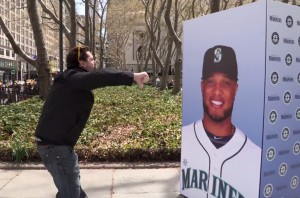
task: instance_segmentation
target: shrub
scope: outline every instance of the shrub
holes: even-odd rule
[[[94,90],[95,103],[89,119],[85,128],[78,141],[75,148],[81,160],[90,161],[133,161],[158,160],[162,161],[167,160],[179,160],[180,154],[181,124],[181,95],[173,95],[168,91],[159,91],[155,88],[146,86],[142,90],[135,86],[119,86],[117,87],[110,87]],[[20,161],[31,161],[39,159],[35,149],[35,140],[34,133],[42,107],[43,103],[38,97],[34,97],[25,101],[7,106],[1,106],[0,111],[0,159],[7,161],[13,160]]]

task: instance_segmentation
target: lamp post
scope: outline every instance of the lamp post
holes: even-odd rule
[[[96,65],[96,69],[100,69],[101,67],[101,65],[98,65],[98,63],[101,64],[100,61],[101,61],[100,58],[101,53],[100,56],[98,50],[100,49],[100,45],[99,42],[96,42],[95,45],[95,53]]]
[[[109,56],[108,53],[108,47],[109,43],[106,41],[104,45],[104,49],[105,47],[104,52],[104,57],[103,55],[105,63],[105,67],[103,68],[107,68],[107,64]]]

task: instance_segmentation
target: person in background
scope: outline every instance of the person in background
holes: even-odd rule
[[[128,85],[132,85],[134,81],[141,87],[150,79],[146,72],[136,73],[129,71],[95,71],[95,62],[92,54],[88,47],[84,46],[79,46],[70,50],[66,57],[67,69],[55,78],[49,94],[44,104],[35,133],[37,144],[37,150],[41,158],[43,163],[53,178],[54,183],[58,189],[57,198],[83,198],[87,196],[81,187],[80,180],[80,173],[77,154],[74,151],[74,147],[82,132],[90,115],[94,102],[93,89],[109,86]]]

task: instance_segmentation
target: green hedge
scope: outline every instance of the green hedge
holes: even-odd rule
[[[148,86],[141,90],[136,86],[127,87],[125,86],[109,87],[95,90],[95,103],[87,125],[75,147],[80,160],[91,161],[175,161],[179,160],[180,156],[181,124],[181,95],[173,95],[168,91],[159,91],[155,88]],[[36,97],[25,101],[5,106],[0,106],[0,160],[5,161],[32,161],[39,160],[35,147],[34,131],[37,124],[43,103],[39,98]]]

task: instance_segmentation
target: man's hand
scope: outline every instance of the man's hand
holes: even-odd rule
[[[139,73],[134,73],[134,81],[136,81],[136,82],[140,88],[143,88],[143,84],[148,82],[149,81],[149,77],[147,73],[145,72],[141,72]]]

